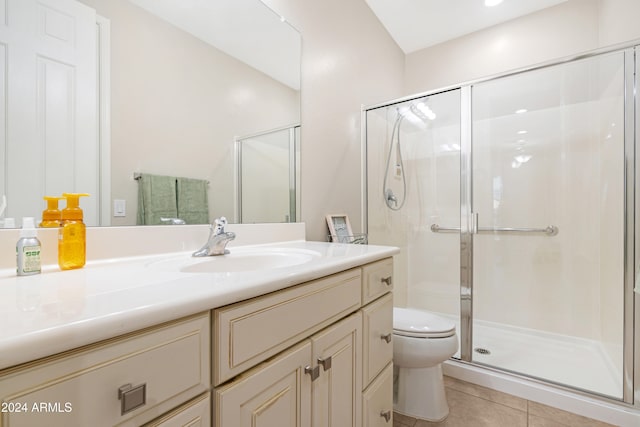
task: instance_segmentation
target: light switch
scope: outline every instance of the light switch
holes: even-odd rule
[[[116,217],[125,217],[126,215],[126,200],[118,199],[114,199],[113,202],[113,216]]]

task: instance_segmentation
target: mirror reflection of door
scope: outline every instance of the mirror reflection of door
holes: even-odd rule
[[[238,222],[245,223],[266,223],[295,222],[299,214],[298,204],[299,180],[298,154],[299,150],[299,125],[292,126],[236,139],[236,165],[237,169],[236,190],[237,201],[236,212]]]
[[[0,173],[0,194],[8,198],[6,217],[38,216],[43,208],[42,195],[59,195],[63,192],[86,192],[95,196],[82,203],[86,222],[92,226],[97,222],[99,177],[96,102],[96,16],[94,10],[74,1],[28,0],[11,0],[1,9],[3,25],[0,29],[0,79],[3,83],[0,90],[0,164],[7,166],[6,173]],[[7,177],[22,177],[10,181]]]

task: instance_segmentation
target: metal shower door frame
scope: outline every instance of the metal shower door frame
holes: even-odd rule
[[[640,45],[636,41],[601,49],[496,75],[407,96],[390,101],[369,106],[361,106],[362,166],[362,228],[368,232],[367,111],[385,107],[426,96],[436,95],[451,90],[461,90],[460,139],[460,319],[460,361],[474,365],[473,357],[473,239],[474,229],[477,225],[473,210],[472,98],[474,85],[484,82],[613,52],[624,52],[624,162],[625,166],[624,177],[624,250],[623,379],[623,398],[619,399],[603,396],[512,372],[507,372],[514,376],[592,397],[599,397],[606,401],[617,401],[640,408],[640,293],[634,293],[636,279],[640,289],[640,229],[635,225],[640,223],[640,175],[637,171],[640,166],[640,135],[637,128],[640,123],[640,97],[636,94],[640,87]],[[480,364],[485,369],[503,372],[500,368]]]
[[[633,292],[637,274],[640,283],[640,250],[636,251],[636,247],[640,248],[640,237],[636,231],[636,225],[640,219],[640,176],[636,172],[636,165],[640,165],[640,151],[635,148],[640,136],[636,134],[636,127],[640,120],[640,98],[635,95],[640,77],[640,61],[637,56],[640,52],[640,46],[604,51],[599,51],[562,61],[549,63],[488,79],[467,84],[461,87],[461,108],[460,199],[461,203],[460,228],[460,360],[473,364],[473,273],[474,269],[473,256],[473,235],[477,233],[477,218],[473,208],[473,162],[472,111],[473,89],[475,84],[558,65],[617,51],[624,53],[624,195],[624,273],[623,355],[622,402],[640,407],[640,395],[634,399],[634,384],[640,387],[640,357],[634,359],[634,353],[640,355],[640,312],[640,295]]]

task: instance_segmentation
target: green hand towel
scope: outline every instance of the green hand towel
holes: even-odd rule
[[[150,174],[141,174],[138,187],[138,200],[137,225],[157,225],[162,224],[160,217],[174,218],[178,217],[177,207],[176,186],[176,177],[154,175]]]
[[[186,178],[177,178],[177,203],[178,217],[183,220],[188,224],[206,224],[210,222],[209,218],[208,197],[208,182],[205,180]]]

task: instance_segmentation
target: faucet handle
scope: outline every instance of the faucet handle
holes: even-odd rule
[[[217,218],[214,221],[215,226],[214,224],[213,234],[216,235],[222,234],[226,231],[224,229],[227,224],[227,220],[226,217],[222,216],[223,217]]]

